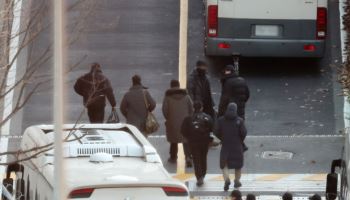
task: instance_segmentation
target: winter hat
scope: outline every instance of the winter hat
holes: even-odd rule
[[[293,197],[291,193],[287,192],[283,194],[282,199],[283,200],[293,200]]]
[[[238,75],[238,69],[236,68],[232,65],[227,65],[224,70],[224,74],[227,70],[228,71],[232,72],[229,74],[234,74]]]
[[[207,65],[204,61],[198,60],[196,63],[197,68],[198,67],[203,66],[207,66]]]

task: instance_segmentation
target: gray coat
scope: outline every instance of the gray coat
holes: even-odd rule
[[[154,110],[156,106],[156,104],[154,100],[146,89],[141,85],[135,85],[137,86],[132,86],[129,91],[125,94],[121,102],[120,108],[121,112],[124,116],[126,119],[127,123],[135,126],[142,132],[144,132],[144,126],[146,118],[149,110],[150,112]],[[148,103],[148,109],[146,106],[144,98],[144,94],[145,95]]]
[[[224,168],[226,164],[229,169],[242,169],[244,161],[243,154],[243,143],[247,133],[244,123],[244,120],[237,116],[237,105],[234,103],[230,103],[226,111],[225,115],[219,118],[216,125],[215,132],[216,136],[222,141],[222,145],[220,155],[220,169]]]
[[[183,121],[186,116],[191,116],[193,112],[193,108],[191,99],[186,90],[177,88],[173,88],[166,91],[164,99],[162,108],[163,114],[166,120],[165,124],[166,130],[167,141],[171,143],[183,143],[183,137],[181,133],[181,126]]]

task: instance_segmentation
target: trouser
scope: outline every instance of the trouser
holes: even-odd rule
[[[170,143],[170,149],[169,153],[171,158],[173,159],[177,159],[178,149],[178,143]],[[184,142],[183,144],[183,148],[186,160],[191,158],[191,155],[189,147],[187,142]]]
[[[105,106],[90,106],[86,109],[88,110],[88,116],[91,124],[92,123],[102,123],[104,122]]]
[[[195,175],[197,179],[206,177],[205,176],[207,171],[207,160],[208,148],[208,144],[207,142],[205,143],[191,143],[190,146],[193,160]]]
[[[231,169],[228,169],[227,165],[222,169],[223,175],[225,182],[230,182],[230,175],[229,177]],[[235,172],[235,181],[240,181],[241,175],[241,169],[233,169],[235,170],[234,174]]]

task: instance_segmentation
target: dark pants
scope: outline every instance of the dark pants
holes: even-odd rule
[[[88,112],[88,116],[90,121],[90,123],[102,123],[104,122],[105,106],[97,106],[93,105],[95,106],[90,106],[87,108]]]
[[[178,143],[171,143],[170,146],[170,157],[173,159],[177,159],[178,149]],[[190,150],[188,144],[189,143],[183,143],[183,148],[186,159],[190,158],[191,154],[190,156]]]
[[[208,147],[208,143],[191,143],[190,146],[191,151],[192,155],[195,173],[195,175],[197,179],[206,177],[205,176],[207,171],[207,161]]]

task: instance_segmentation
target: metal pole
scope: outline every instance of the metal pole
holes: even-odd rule
[[[62,132],[63,128],[63,113],[64,109],[63,104],[63,82],[64,52],[64,43],[63,45],[64,37],[64,28],[63,21],[64,11],[63,0],[55,0],[54,3],[54,134],[55,132],[54,148],[54,200],[62,200],[66,199],[66,196],[64,184],[64,174],[63,151],[62,144],[63,136]]]
[[[179,67],[178,65],[179,70],[178,74],[181,87],[186,88],[187,76],[187,45],[188,13],[188,0],[180,0],[180,14],[179,35]],[[179,150],[178,155],[179,155],[177,165],[177,174],[184,174],[185,172],[185,159],[183,150],[183,146],[180,142],[178,145]]]

